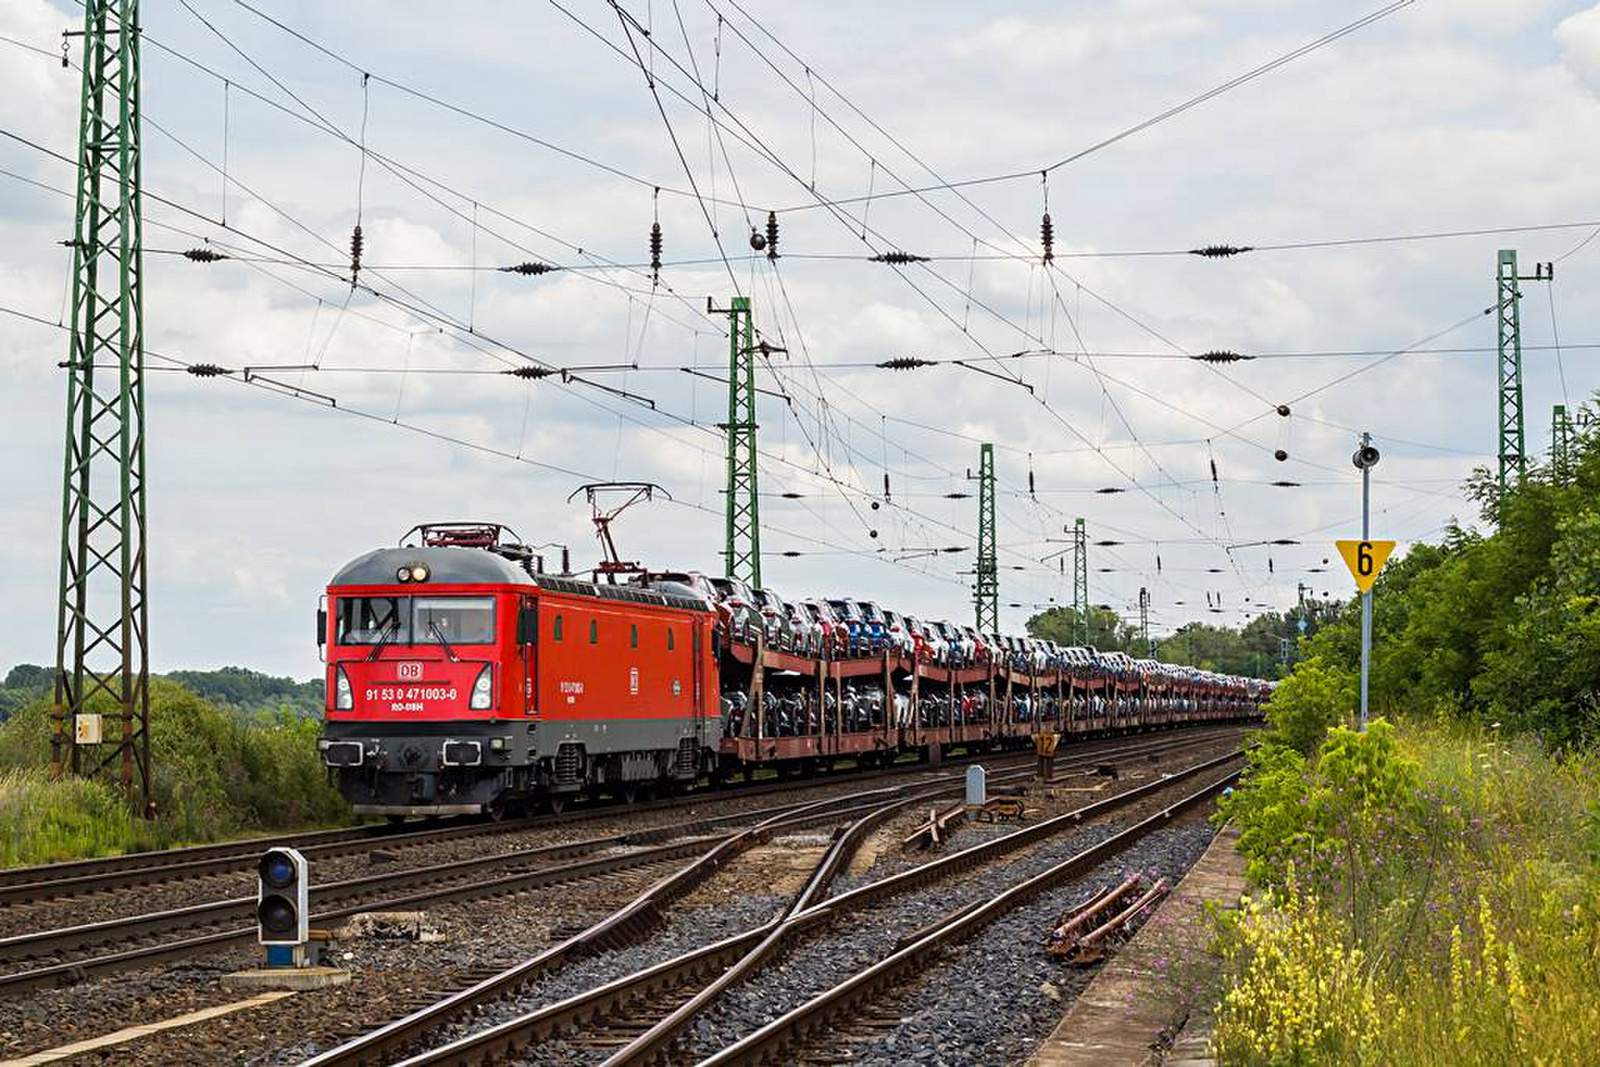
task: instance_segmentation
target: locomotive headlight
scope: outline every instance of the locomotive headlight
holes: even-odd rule
[[[336,710],[351,710],[353,706],[353,690],[342,666],[337,666],[335,674],[335,700],[334,705]]]
[[[412,581],[421,582],[428,580],[429,572],[426,566],[421,564],[415,564],[410,569],[410,575]]]
[[[474,683],[469,702],[469,708],[476,710],[486,710],[492,706],[492,666],[486,664],[480,671]]]
[[[402,566],[396,570],[396,577],[398,581],[403,583],[411,580],[411,568],[408,566]]]

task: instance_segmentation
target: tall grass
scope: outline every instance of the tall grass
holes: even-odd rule
[[[105,782],[48,781],[43,771],[49,760],[48,703],[37,700],[0,725],[0,826],[7,840],[0,842],[0,865],[44,862],[200,842],[256,832],[349,822],[349,807],[328,783],[316,745],[320,724],[285,709],[279,714],[247,717],[234,710],[217,707],[170,680],[151,679],[152,795],[157,810],[154,821],[135,817],[120,796]]]
[[[1274,779],[1271,804],[1241,802],[1235,814],[1246,821],[1277,820],[1281,849],[1252,868],[1274,874],[1223,937],[1229,984],[1218,1011],[1214,1050],[1225,1064],[1591,1064],[1600,1061],[1600,756],[1551,756],[1531,741],[1457,726],[1408,725],[1397,732],[1394,752],[1380,757],[1371,745],[1336,774],[1326,746],[1319,758]],[[1358,793],[1378,775],[1399,786],[1382,806],[1331,808],[1325,798]]]

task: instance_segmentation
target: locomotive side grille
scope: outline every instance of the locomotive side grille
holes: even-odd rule
[[[680,740],[676,755],[674,773],[675,777],[687,779],[695,777],[697,772],[696,750],[697,746],[695,739],[691,738],[684,738]]]
[[[581,781],[583,768],[583,750],[581,745],[566,743],[559,746],[555,761],[555,775],[557,783],[566,784],[575,784]]]

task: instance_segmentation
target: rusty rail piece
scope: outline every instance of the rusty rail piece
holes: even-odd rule
[[[945,947],[972,933],[1007,911],[1129,847],[1151,831],[1167,824],[1174,815],[1205,802],[1239,778],[1239,768],[1221,777],[1154,814],[1034,876],[1012,886],[908,946],[870,966],[700,1063],[702,1067],[721,1067],[779,1061],[784,1054],[804,1042],[808,1035],[883,992],[892,983],[901,982]]]
[[[631,943],[664,922],[665,908],[745,849],[769,838],[775,832],[830,820],[859,811],[863,806],[840,808],[840,803],[874,796],[867,818],[880,808],[884,795],[917,788],[909,786],[878,790],[819,801],[727,837],[697,859],[658,882],[614,913],[551,948],[495,975],[308,1060],[303,1067],[322,1067],[373,1062],[410,1044],[425,1033],[473,1011],[482,1004],[515,991],[532,978],[585,954]],[[953,784],[943,783],[922,789],[900,802],[909,803],[927,796],[929,788],[942,791],[959,787]],[[825,885],[841,859],[825,874],[819,867],[806,890]],[[1028,770],[1011,773],[1024,776]]]
[[[1078,941],[1072,948],[1071,957],[1073,963],[1083,966],[1097,962],[1107,955],[1109,938],[1123,930],[1129,921],[1169,891],[1169,885],[1166,879],[1162,878],[1123,911]]]
[[[1052,931],[1047,944],[1048,953],[1059,958],[1070,955],[1080,940],[1078,932],[1094,919],[1138,891],[1142,880],[1139,874],[1132,874],[1114,889],[1103,885],[1085,901],[1070,908],[1064,913],[1061,921]]]
[[[1068,829],[1241,757],[1242,748],[1179,771],[1136,788],[939,859],[863,885],[827,900],[808,904],[762,926],[671,959],[402,1061],[401,1067],[419,1067],[494,1062],[644,998],[653,997],[723,973],[759,953],[762,962],[772,954],[771,940],[794,936],[876,900],[890,897],[972,868]],[[618,1052],[610,1063],[629,1063],[664,1057],[671,1044],[653,1039],[635,1055]],[[985,902],[980,901],[954,912],[947,922],[974,913]],[[713,997],[698,998],[697,1015]],[[1165,810],[1169,814],[1194,798],[1189,798]],[[1220,784],[1206,787],[1210,792],[1222,788]],[[1222,784],[1238,777],[1235,770]],[[719,993],[732,983],[720,983]],[[754,967],[740,969],[743,977]],[[677,1032],[686,1022],[678,1018]]]
[[[918,847],[933,847],[950,835],[949,825],[959,817],[965,818],[965,804],[959,803],[941,812],[936,808],[930,809],[928,818],[900,842],[902,850]]]

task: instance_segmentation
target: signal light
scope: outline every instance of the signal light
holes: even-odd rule
[[[273,848],[263,853],[258,865],[258,941],[265,946],[300,946],[309,939],[309,865],[303,855],[294,848]]]

